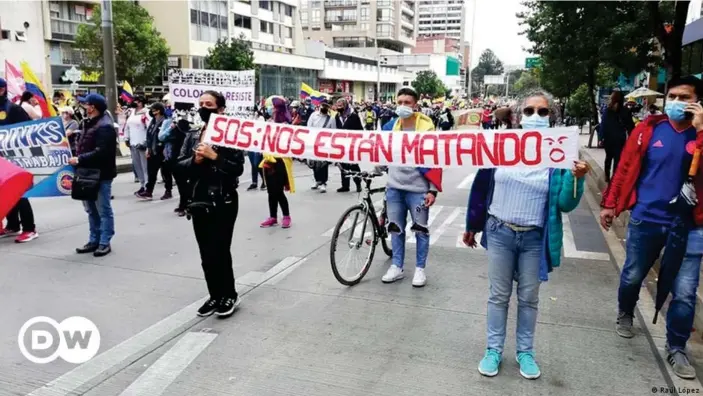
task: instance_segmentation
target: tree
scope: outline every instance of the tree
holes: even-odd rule
[[[534,90],[540,88],[540,81],[536,71],[532,70],[520,70],[520,74],[519,76],[512,85],[512,93],[516,95],[522,95]]]
[[[133,85],[147,85],[159,80],[162,73],[167,67],[169,48],[165,40],[153,26],[153,19],[145,9],[130,1],[113,1],[112,5],[113,11],[113,26],[116,75],[117,79],[129,81]],[[92,23],[79,26],[74,47],[83,50],[93,69],[103,70],[104,55],[101,22],[101,9],[96,5],[92,17]]]
[[[435,97],[446,95],[446,89],[442,81],[438,77],[434,71],[429,71],[425,70],[417,73],[415,78],[411,84],[412,86],[419,95],[428,95],[434,98]]]
[[[489,75],[501,75],[504,71],[503,64],[491,49],[486,49],[480,56],[478,64],[472,71],[472,82],[474,89],[479,88],[483,86],[484,76]]]
[[[677,78],[681,76],[682,54],[682,40],[690,1],[678,1],[673,4],[669,2],[652,1],[647,3],[649,20],[654,29],[655,35],[659,44],[663,50],[663,59],[667,69],[667,73],[670,78]]]
[[[219,39],[214,46],[209,49],[208,54],[205,59],[205,64],[208,69],[237,71],[242,70],[250,70],[255,69],[254,56],[250,42],[244,40],[243,35],[238,38],[224,39]]]
[[[585,84],[580,85],[570,97],[567,103],[566,108],[568,115],[578,120],[579,125],[583,124],[582,120],[589,117],[591,111],[590,106],[590,96],[588,92],[588,86]]]

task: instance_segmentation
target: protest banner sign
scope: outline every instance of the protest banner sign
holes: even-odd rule
[[[61,118],[55,117],[15,124],[0,126],[0,156],[11,163],[31,173],[34,177],[35,184],[25,195],[25,197],[39,197],[69,195],[73,176],[73,168],[67,163],[72,156]]]
[[[197,106],[200,97],[206,90],[212,90],[222,93],[226,100],[228,114],[236,116],[246,116],[252,114],[255,101],[255,70],[235,71],[189,69],[169,69],[168,75],[169,83],[169,90],[171,101],[175,103],[185,103]]]
[[[446,168],[457,167],[491,168],[500,167],[525,168],[571,168],[578,157],[578,128],[551,128],[536,130],[461,130],[422,132],[394,131],[357,131],[302,127],[219,115],[212,117],[205,132],[203,142],[242,150],[269,153],[282,156],[346,163],[369,163],[381,165]]]
[[[474,109],[466,109],[453,111],[452,115],[455,121],[455,129],[479,129],[481,124],[481,117],[482,109],[478,108]]]

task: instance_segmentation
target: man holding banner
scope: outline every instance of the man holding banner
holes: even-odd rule
[[[28,242],[38,237],[35,227],[33,211],[30,203],[27,198],[20,198],[16,205],[7,214],[7,223],[5,228],[2,227],[2,218],[0,218],[0,237],[18,236],[15,240],[18,243]],[[7,83],[5,79],[0,78],[0,126],[15,124],[25,122],[31,120],[28,114],[19,106],[11,102],[7,96]],[[7,153],[4,151],[0,151],[0,157],[4,157],[9,154],[15,155],[13,153]],[[25,192],[12,192],[19,195]],[[2,199],[9,199],[5,195]]]

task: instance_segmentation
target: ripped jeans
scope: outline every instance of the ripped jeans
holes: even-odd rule
[[[416,266],[424,269],[428,255],[430,238],[428,226],[429,208],[424,206],[424,201],[426,193],[416,193],[392,188],[388,187],[386,191],[387,212],[393,252],[392,259],[392,263],[402,269],[404,265],[406,236],[407,214],[409,211],[413,224],[409,230],[414,232],[417,246],[416,257]]]

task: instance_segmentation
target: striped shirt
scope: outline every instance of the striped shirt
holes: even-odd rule
[[[488,213],[501,220],[519,226],[533,226],[542,227],[544,223],[545,210],[548,199],[549,187],[549,169],[530,170],[501,168],[496,170],[494,180],[495,185],[492,199]]]

